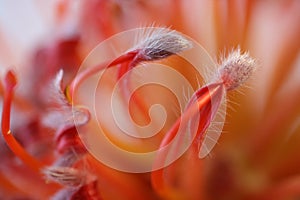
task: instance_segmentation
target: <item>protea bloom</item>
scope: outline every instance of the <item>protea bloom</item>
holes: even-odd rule
[[[263,1],[168,1],[161,2],[149,1],[106,1],[96,0],[87,2],[58,1],[52,5],[55,15],[46,21],[55,33],[38,48],[34,48],[30,60],[21,45],[16,54],[0,50],[3,69],[1,91],[3,95],[1,154],[0,197],[6,199],[24,198],[35,199],[193,199],[282,199],[300,198],[300,188],[298,152],[300,100],[299,63],[299,0],[276,2],[271,5]],[[158,100],[168,108],[173,108],[176,112],[167,112],[169,118],[156,136],[149,137],[150,143],[144,143],[144,139],[132,139],[128,136],[119,135],[118,126],[111,128],[109,123],[103,125],[103,130],[115,145],[130,152],[144,153],[159,148],[153,162],[153,171],[136,173],[120,171],[98,161],[84,139],[89,133],[97,133],[98,129],[93,125],[95,116],[90,108],[81,107],[80,103],[92,98],[88,96],[77,97],[89,91],[93,73],[101,73],[105,70],[101,80],[105,87],[97,97],[110,96],[116,83],[120,81],[120,93],[116,105],[120,106],[123,101],[130,104],[130,116],[140,125],[147,125],[152,118],[148,111],[150,104]],[[196,80],[195,71],[189,70],[188,65],[183,59],[176,59],[176,55],[193,48],[188,38],[176,31],[153,33],[113,58],[103,56],[104,62],[76,73],[92,48],[104,39],[124,30],[155,21],[159,25],[168,26],[194,38],[214,57],[225,49],[242,49],[233,52],[225,50],[223,58],[212,63],[220,69],[208,75],[209,80]],[[135,82],[134,69],[148,63],[164,64],[169,61],[173,63],[172,67],[194,82],[194,90],[188,95],[181,91],[186,104],[179,114],[172,95],[158,88],[155,93],[149,88],[144,92],[129,93]],[[205,153],[201,152],[207,132],[222,102],[224,96],[228,91],[228,106],[225,126],[215,148]],[[8,31],[2,31],[0,37],[5,49],[12,49],[13,38],[7,37]],[[164,165],[169,158],[190,141],[190,145],[177,160]],[[250,77],[250,89],[242,87],[242,94],[233,91]],[[96,109],[101,119],[106,118],[106,106],[102,110]],[[175,137],[177,142],[169,150],[163,150]],[[161,71],[154,75],[146,65],[144,69],[149,76],[158,76]],[[32,2],[39,9],[44,9],[44,4]],[[247,54],[247,50],[256,58],[257,63]],[[252,75],[253,67],[258,64],[258,70]],[[17,64],[12,71],[9,66]],[[131,162],[116,160],[126,164]],[[182,131],[178,131],[182,124]]]

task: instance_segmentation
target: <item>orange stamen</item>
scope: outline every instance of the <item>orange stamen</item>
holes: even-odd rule
[[[168,144],[174,139],[178,132],[180,124],[187,124],[191,118],[197,114],[197,113],[201,112],[201,116],[198,126],[197,133],[193,139],[192,148],[197,148],[196,142],[198,138],[199,139],[203,138],[203,135],[208,127],[215,113],[211,111],[211,102],[212,96],[222,94],[223,90],[223,83],[217,83],[207,86],[203,87],[194,93],[193,97],[197,99],[196,103],[191,101],[186,110],[183,114],[175,123],[170,130],[166,134],[161,143],[159,148],[160,150],[157,156],[157,159],[154,166],[161,165],[161,163],[164,163],[167,157],[167,152],[162,150]],[[164,175],[164,168],[151,172],[151,178],[152,184],[156,191],[161,194],[168,195],[172,190],[165,180]],[[221,101],[222,98],[218,99]]]
[[[93,67],[88,68],[84,71],[76,76],[75,78],[67,88],[66,91],[66,95],[69,100],[72,101],[74,92],[82,82],[91,76],[98,72],[116,65],[119,64],[123,63],[127,61],[132,61],[135,56],[136,56],[137,52],[136,51],[132,51],[120,56],[114,60],[110,63],[104,63],[97,65]]]
[[[45,166],[29,154],[26,151],[19,143],[14,137],[10,129],[10,120],[11,104],[13,96],[13,92],[15,87],[17,83],[17,81],[16,77],[12,71],[8,71],[5,77],[4,86],[4,99],[3,103],[2,120],[2,124],[1,128],[4,139],[8,146],[18,158],[19,158],[27,165],[31,168],[36,171],[40,171],[40,169]]]

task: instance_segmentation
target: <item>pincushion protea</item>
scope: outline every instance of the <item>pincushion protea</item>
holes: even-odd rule
[[[71,102],[68,102],[62,91],[62,85],[63,71],[59,72],[53,82],[50,92],[50,98],[52,98],[52,105],[56,105],[57,109],[46,114],[43,123],[48,126],[53,127],[56,131],[56,151],[62,155],[51,165],[47,167],[30,155],[26,151],[13,136],[10,129],[10,111],[14,88],[17,83],[17,79],[12,71],[8,71],[5,77],[4,84],[4,96],[2,120],[2,131],[5,141],[18,158],[19,158],[27,165],[38,173],[42,172],[45,176],[45,180],[56,183],[65,187],[53,197],[56,199],[71,199],[82,198],[86,199],[101,198],[97,191],[96,185],[99,179],[89,170],[82,172],[78,168],[87,153],[77,134],[73,120],[77,122],[77,126],[86,124],[89,119],[89,111],[75,108],[71,109]],[[241,84],[249,78],[255,66],[253,59],[246,54],[241,54],[238,49],[232,53],[228,58],[221,63],[219,72],[215,81],[201,88],[195,92],[187,106],[182,116],[164,137],[158,151],[166,145],[177,135],[180,124],[197,123],[193,116],[202,115],[195,129],[188,130],[191,132],[196,131],[194,142],[192,142],[192,147],[201,147],[205,136],[206,131],[217,112],[225,91],[233,89]],[[119,64],[119,69],[123,73],[118,75],[117,80],[140,62],[148,62],[166,58],[179,52],[191,47],[188,41],[178,33],[171,31],[156,31],[146,37],[144,41],[139,45],[108,64],[106,68],[109,68]],[[163,169],[156,170],[155,167],[152,173],[152,182],[154,189],[159,195],[166,196],[171,191],[166,191],[163,175]],[[106,67],[96,66],[83,72],[84,76],[79,76],[80,80],[76,78],[71,84],[71,89],[65,91],[72,93],[67,96],[72,97],[77,85],[82,81],[92,75],[91,71],[96,71]],[[156,160],[162,163],[167,155],[162,155],[158,153]],[[122,63],[128,63],[127,66]],[[90,184],[95,187],[89,187]],[[69,190],[73,192],[64,192]]]
[[[77,169],[83,169],[76,182],[80,187],[61,190],[61,186],[44,184],[44,177],[19,163],[5,146],[1,147],[2,164],[0,178],[0,193],[4,199],[22,197],[43,199],[51,196],[58,199],[68,197],[73,193],[75,198],[84,198],[84,195],[93,198],[116,199],[160,199],[159,194],[168,198],[209,199],[283,199],[299,197],[299,156],[298,152],[299,130],[299,86],[298,69],[299,45],[298,40],[299,2],[290,0],[269,5],[268,2],[250,1],[245,0],[240,2],[178,1],[173,4],[160,2],[170,8],[166,15],[152,15],[157,5],[141,1],[134,3],[94,1],[89,3],[83,3],[84,7],[80,27],[77,33],[82,32],[82,42],[71,44],[72,51],[80,46],[80,53],[86,52],[88,48],[97,43],[99,39],[113,34],[121,23],[125,26],[135,26],[136,16],[128,13],[138,13],[151,22],[154,18],[162,24],[170,25],[194,36],[211,52],[217,52],[227,47],[241,45],[241,49],[248,49],[260,62],[261,67],[253,79],[252,90],[245,90],[246,95],[230,96],[230,100],[242,104],[234,107],[237,111],[231,112],[225,130],[230,134],[223,134],[220,143],[209,158],[202,160],[197,159],[198,152],[190,151],[172,165],[164,169],[163,178],[167,188],[172,188],[171,193],[159,186],[157,191],[151,187],[149,174],[128,174],[109,169],[96,161],[81,148],[70,151],[64,147],[75,144],[81,147],[76,138],[76,131],[71,127],[56,132],[58,145],[54,147],[48,134],[54,131],[44,127],[40,119],[50,120],[54,116],[61,118],[68,115],[68,108],[60,115],[54,112],[47,113],[49,118],[44,116],[48,101],[42,98],[47,84],[45,78],[52,81],[62,65],[65,69],[65,75],[73,76],[72,70],[68,72],[65,64],[70,63],[61,52],[68,52],[61,47],[71,43],[60,41],[62,45],[43,48],[36,55],[34,72],[50,69],[43,78],[34,74],[24,79],[23,74],[17,73],[20,79],[18,88],[24,88],[22,80],[30,80],[31,86],[38,85],[39,90],[22,90],[14,97],[12,117],[12,131],[30,153],[39,159],[39,164],[29,163],[39,170],[41,162],[47,165],[56,164],[45,172],[46,176],[57,177],[65,184],[79,171],[70,170],[67,176],[56,176],[72,165]],[[59,8],[59,25],[79,19],[68,17],[72,11],[70,1],[61,1]],[[99,17],[98,12],[90,12],[97,9],[112,9],[112,12],[103,12]],[[72,55],[76,54],[75,65],[81,59],[77,52],[73,51]],[[8,123],[4,121],[4,135],[8,129]],[[46,63],[41,62],[42,58],[48,58]],[[58,146],[60,153],[53,153]],[[109,27],[102,32],[100,27]],[[85,162],[77,162],[84,157]],[[95,25],[99,28],[93,33]],[[6,91],[3,84],[1,92]],[[98,183],[94,177],[95,173],[98,178]],[[199,23],[195,23],[195,18],[199,19]],[[66,78],[67,84],[71,77]],[[52,128],[57,128],[52,122]],[[88,184],[82,185],[87,180]]]

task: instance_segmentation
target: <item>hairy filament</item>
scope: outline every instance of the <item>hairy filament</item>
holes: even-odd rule
[[[12,71],[8,71],[5,77],[4,82],[4,99],[3,103],[2,120],[2,124],[1,128],[4,139],[8,146],[14,153],[17,157],[21,159],[24,163],[34,170],[39,172],[44,166],[44,164],[35,159],[35,158],[26,152],[26,151],[14,137],[10,129],[10,122],[11,104],[14,92],[14,89],[17,84],[17,80],[15,75]]]
[[[73,81],[71,83],[67,88],[66,91],[66,95],[68,99],[72,101],[74,92],[82,82],[91,76],[98,72],[111,67],[122,63],[127,61],[131,61],[136,55],[136,52],[132,51],[120,56],[114,60],[110,63],[103,63],[89,68],[84,71],[75,77]]]
[[[222,83],[215,83],[201,88],[195,92],[182,116],[177,120],[170,130],[166,134],[161,143],[159,149],[160,149],[158,153],[157,158],[155,161],[155,165],[161,165],[161,163],[164,163],[167,157],[167,152],[160,151],[174,139],[178,132],[179,128],[181,124],[186,124],[196,115],[200,112],[201,114],[197,128],[197,133],[193,139],[192,143],[193,143],[192,147],[197,147],[199,146],[194,144],[197,143],[203,138],[203,135],[208,127],[216,112],[211,112],[211,99],[215,97],[222,96],[224,89]],[[152,184],[155,189],[160,193],[168,193],[170,190],[169,186],[166,184],[163,173],[164,173],[164,169],[158,169],[160,170],[153,171],[151,175]],[[223,98],[219,98],[220,100]],[[196,99],[196,101],[192,100]]]
[[[136,54],[131,61],[127,61],[123,62],[120,66],[118,75],[117,80],[119,80],[124,74],[128,72],[135,67],[141,62],[148,61],[153,61],[163,59],[181,52],[182,51],[192,48],[192,43],[180,34],[175,31],[171,31],[168,29],[156,29],[153,31],[148,33],[145,38],[140,41],[133,49],[134,50],[129,50],[129,53],[134,53]],[[135,94],[132,99],[140,111],[146,115],[143,115],[146,120],[149,120],[149,117],[147,115],[147,110],[146,106],[142,100]],[[121,83],[122,87],[123,96],[127,97],[129,96],[128,92],[130,88],[130,81],[125,81]]]
[[[183,114],[175,123],[170,130],[167,132],[160,145],[158,154],[154,164],[154,166],[161,166],[167,158],[168,152],[163,151],[163,147],[169,144],[175,137],[178,133],[179,128],[181,124],[185,125],[189,124],[193,127],[197,127],[197,130],[190,130],[192,133],[196,131],[196,135],[192,140],[192,151],[197,153],[203,142],[205,132],[216,115],[226,89],[226,91],[233,90],[245,82],[252,74],[255,69],[255,60],[246,53],[242,54],[239,48],[237,49],[221,62],[217,81],[201,88],[194,93]],[[151,172],[151,179],[153,187],[161,194],[169,193],[171,189],[167,184],[164,178],[164,168]],[[197,125],[193,119],[193,118],[199,114],[200,117]],[[184,137],[181,133],[180,138]]]
[[[118,76],[117,80],[121,79],[121,76],[133,68],[139,63],[145,61],[152,61],[166,58],[170,56],[178,53],[185,50],[192,48],[192,43],[180,34],[175,31],[170,31],[169,29],[165,29],[161,28],[163,29],[156,30],[149,33],[146,38],[141,41],[132,49],[117,58],[110,63],[104,63],[87,69],[77,76],[67,88],[66,93],[67,99],[72,100],[74,92],[81,83],[83,81],[95,73],[110,67],[120,64],[128,62],[129,64],[120,67]]]
[[[211,84],[207,86],[205,86],[196,91],[191,98],[191,100],[188,104],[186,109],[182,116],[177,120],[170,130],[163,139],[160,145],[160,149],[161,148],[165,146],[175,137],[177,133],[181,123],[186,124],[190,121],[191,117],[195,116],[199,111],[203,110],[204,107],[211,103],[211,101],[212,97],[222,91],[223,88],[221,83],[217,83],[215,84]],[[201,116],[201,119],[204,120],[208,119],[207,116]],[[196,99],[196,102],[193,101],[193,99]],[[209,114],[211,113],[206,113]]]

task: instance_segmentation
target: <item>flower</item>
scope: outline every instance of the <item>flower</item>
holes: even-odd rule
[[[42,40],[39,47],[30,43],[20,42],[22,37],[26,35],[33,41],[38,34],[30,33],[31,28],[14,31],[22,34],[17,35],[9,34],[10,26],[2,21],[8,14],[0,16],[0,40],[5,42],[6,46],[0,47],[0,52],[6,52],[1,58],[3,84],[0,91],[3,97],[2,106],[2,132],[4,136],[0,141],[0,154],[3,159],[0,169],[0,197],[5,199],[24,198],[43,199],[47,198],[58,199],[223,199],[288,199],[300,197],[299,160],[298,150],[300,131],[299,127],[300,112],[299,51],[300,17],[299,12],[300,4],[298,0],[278,1],[274,2],[245,0],[241,1],[135,1],[97,0],[77,2],[63,0],[52,3],[52,18],[46,13],[36,14],[50,5],[33,1],[27,5],[28,13],[44,16],[44,23],[34,21],[36,25],[41,23],[44,31],[51,33],[47,37],[47,41]],[[94,46],[116,33],[154,21],[161,26],[169,27],[195,38],[212,56],[224,51],[224,59],[217,61],[222,67],[212,79],[212,84],[216,89],[215,81],[221,81],[227,90],[235,89],[239,85],[244,82],[251,87],[239,89],[242,94],[233,91],[228,93],[226,122],[217,146],[203,159],[198,158],[198,147],[204,142],[200,139],[175,162],[154,172],[136,173],[129,173],[110,168],[97,160],[84,146],[78,132],[91,124],[93,117],[91,110],[79,107],[74,100],[73,93],[77,91],[81,75],[77,73],[80,65]],[[130,139],[126,136],[114,137],[119,134],[109,129],[116,144],[131,150],[138,147],[141,151],[159,146],[176,120],[177,116],[168,111],[169,118],[159,134],[151,139],[152,145],[145,144],[143,140]],[[156,46],[155,37],[150,38],[136,47],[143,50],[145,64],[154,60],[159,64],[165,62],[163,58],[172,60],[170,52],[177,53],[191,48],[187,44],[173,48],[168,46],[169,40],[164,37],[166,44],[154,52],[144,46]],[[138,63],[129,63],[137,54],[132,53],[118,60],[104,78],[106,90],[110,90],[117,79],[111,79],[112,75],[118,74],[113,68],[118,69],[120,78]],[[147,124],[149,118],[146,111],[151,103],[138,91],[134,96],[134,105],[130,111],[140,124]],[[189,78],[195,79],[195,73],[190,71],[183,62],[174,58],[175,62],[173,67]],[[248,51],[257,60],[258,68],[254,73],[252,67],[253,61],[247,54],[231,53],[225,50],[240,46],[241,52]],[[149,95],[170,105],[171,95],[162,93],[157,88],[158,93]],[[122,95],[126,100],[131,86],[124,82]],[[106,67],[106,63],[85,74],[85,78]],[[206,89],[202,84],[199,90],[200,100],[204,96]],[[30,20],[29,16],[17,19],[13,24],[17,26],[18,22]],[[171,35],[182,41],[186,40],[174,31]],[[193,121],[187,125],[193,133]],[[210,120],[205,120],[203,127],[208,127]],[[77,128],[73,121],[75,115],[75,122],[81,122]],[[156,182],[155,174],[159,176],[161,182]],[[2,7],[13,5],[4,2]],[[7,52],[4,49],[16,50],[16,51]],[[10,65],[16,65],[13,72]],[[31,58],[27,55],[30,48]],[[246,66],[240,71],[240,65]],[[18,45],[11,45],[18,41]],[[249,80],[245,80],[253,73]],[[62,68],[64,73],[58,71]]]

